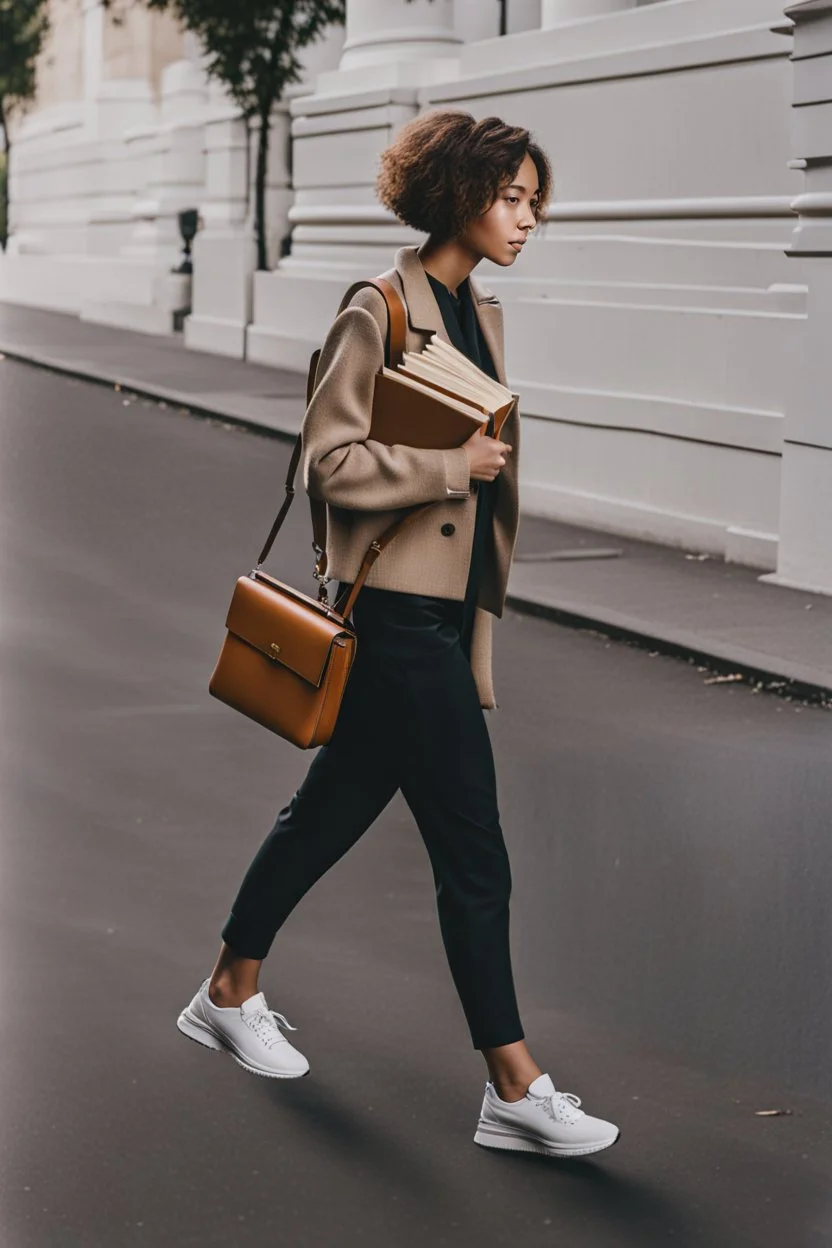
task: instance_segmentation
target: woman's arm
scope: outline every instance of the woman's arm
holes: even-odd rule
[[[387,318],[383,298],[378,291],[362,290],[334,322],[323,345],[317,371],[318,381],[303,424],[303,480],[308,493],[340,508],[372,511],[392,510],[434,501],[468,497],[470,490],[469,460],[463,447],[446,450],[423,449],[401,445],[389,446],[369,438],[374,380],[385,359],[380,314]]]

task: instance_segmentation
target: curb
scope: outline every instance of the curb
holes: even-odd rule
[[[769,665],[753,652],[703,638],[697,634],[669,628],[659,631],[646,622],[627,617],[611,609],[574,603],[566,605],[535,600],[508,590],[505,605],[519,613],[545,619],[574,629],[601,633],[611,639],[707,667],[717,673],[725,675],[739,673],[744,681],[776,694],[832,709],[832,685],[826,676],[784,661],[775,666]]]
[[[190,413],[241,427],[251,432],[293,442],[297,436],[297,430],[268,425],[249,417],[227,411],[227,407],[202,401],[195,401],[192,394],[171,389],[160,384],[151,384],[117,373],[107,374],[79,364],[70,364],[63,360],[24,350],[17,346],[8,346],[0,341],[0,355],[48,371],[108,388],[116,387],[144,398],[164,402],[179,408],[187,408]]]
[[[832,709],[832,683],[826,675],[787,661],[780,662],[776,668],[753,652],[672,628],[659,630],[646,621],[626,616],[612,609],[577,602],[544,602],[512,591],[509,584],[505,605],[521,614],[548,619],[557,624],[579,630],[599,632],[612,639],[707,667],[721,674],[739,673],[746,682],[773,693]],[[111,388],[116,386],[142,397],[187,409],[189,413],[241,427],[251,432],[293,443],[297,435],[297,430],[266,425],[252,418],[228,412],[227,408],[204,402],[194,402],[193,396],[158,384],[150,385],[125,375],[105,374],[98,370],[0,343],[0,355],[55,373]]]

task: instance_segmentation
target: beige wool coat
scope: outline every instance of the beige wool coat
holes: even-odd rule
[[[374,379],[383,364],[387,314],[384,297],[371,287],[360,290],[335,319],[322,346],[315,389],[303,422],[303,481],[308,494],[327,502],[327,575],[350,584],[355,579],[369,544],[408,508],[428,502],[438,503],[393,540],[374,564],[365,582],[367,586],[463,600],[473,543],[476,502],[464,449],[440,450],[387,445],[368,439]],[[510,565],[518,530],[518,486],[519,414],[516,403],[502,430],[501,439],[514,447],[497,479],[493,525],[488,540],[472,638],[471,664],[482,707],[496,707],[491,668],[491,616],[502,616]],[[397,250],[394,267],[383,274],[401,293],[407,310],[406,350],[421,351],[434,333],[449,342],[441,312],[414,245]],[[502,309],[498,299],[472,276],[469,280],[476,314],[501,383],[506,385]]]

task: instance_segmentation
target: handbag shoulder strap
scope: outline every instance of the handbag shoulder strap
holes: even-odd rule
[[[346,292],[339,307],[339,314],[346,308],[357,291],[368,286],[376,287],[384,297],[388,314],[385,348],[385,359],[389,367],[395,367],[403,358],[406,340],[406,315],[404,302],[395,287],[384,277],[357,281]],[[347,618],[373,564],[389,543],[411,522],[436,504],[432,502],[417,506],[391,525],[368,547],[341,614]],[[319,581],[319,601],[327,601],[326,553],[327,519],[326,502],[309,497],[313,531],[313,548],[316,554],[315,578]],[[302,434],[298,434],[287,470],[284,500],[257,561],[255,571],[261,567],[269,553],[294,499],[294,483],[302,452]],[[307,380],[307,408],[315,390],[317,367],[321,352],[319,347],[312,355]]]
[[[366,279],[355,282],[346,292],[339,306],[339,314],[348,306],[356,293],[365,287],[373,287],[383,294],[387,308],[388,319],[385,343],[385,361],[388,367],[395,368],[402,362],[406,344],[406,312],[404,303],[395,286],[384,277],[379,276],[374,279]]]

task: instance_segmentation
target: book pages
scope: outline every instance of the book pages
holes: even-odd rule
[[[452,344],[447,343],[435,334],[422,353],[405,353],[403,366],[414,371],[423,368],[439,369],[448,376],[473,387],[478,400],[486,405],[490,411],[511,403],[513,399],[511,392],[480,369]]]
[[[420,355],[412,359],[407,359],[399,368],[402,374],[437,386],[451,394],[455,394],[487,412],[491,411],[492,405],[484,401],[476,386],[470,382],[455,377],[447,371],[433,365],[430,361],[425,361]]]
[[[475,420],[484,425],[487,421],[488,412],[455,395],[456,394],[442,394],[441,403]],[[438,396],[438,392],[435,387],[411,377],[400,371],[388,369],[385,365],[382,370],[383,375],[391,380],[423,394],[435,400]]]
[[[490,391],[493,384],[488,377],[463,355],[460,359],[454,359],[445,353],[444,349],[447,344],[441,343],[437,344],[429,343],[422,353],[417,353],[416,358],[431,362],[434,366],[439,367],[451,375],[466,378],[473,384]]]

